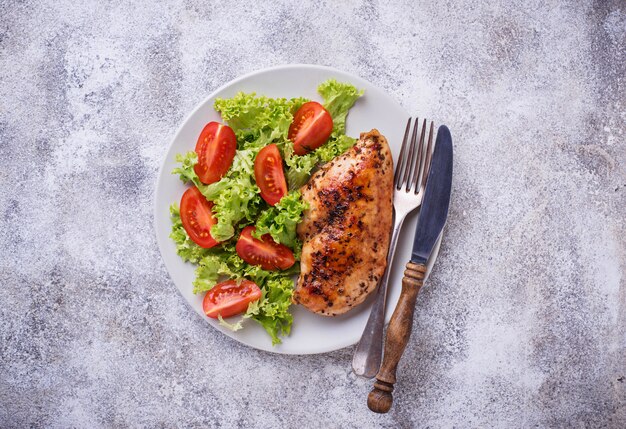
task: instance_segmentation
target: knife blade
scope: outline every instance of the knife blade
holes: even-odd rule
[[[426,184],[425,192],[415,233],[411,261],[418,264],[426,264],[435,244],[446,222],[450,199],[453,162],[453,151],[451,135],[449,129],[443,124],[438,129],[434,152]]]

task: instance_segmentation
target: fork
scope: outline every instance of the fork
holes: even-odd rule
[[[382,358],[383,336],[386,300],[389,277],[394,255],[402,225],[407,215],[419,207],[422,201],[432,155],[434,123],[430,122],[427,147],[425,147],[427,120],[423,119],[419,141],[417,139],[419,124],[419,119],[415,118],[410,140],[409,135],[411,128],[411,117],[409,117],[406,127],[399,157],[394,176],[394,192],[393,196],[394,216],[394,225],[387,257],[387,266],[380,283],[372,310],[361,338],[354,353],[352,365],[355,374],[368,378],[373,378],[379,370]]]

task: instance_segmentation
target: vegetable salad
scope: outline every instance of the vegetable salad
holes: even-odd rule
[[[293,320],[290,309],[294,275],[299,273],[299,262],[302,244],[296,234],[296,227],[307,207],[299,191],[316,168],[351,148],[357,140],[345,134],[347,113],[363,92],[351,85],[330,80],[319,85],[318,92],[324,100],[317,113],[307,113],[318,104],[303,98],[270,98],[252,93],[239,93],[230,99],[216,99],[214,107],[226,125],[213,126],[213,136],[218,135],[224,148],[219,159],[229,158],[227,128],[232,129],[237,142],[230,166],[215,167],[214,140],[208,140],[207,152],[199,152],[200,140],[196,150],[176,156],[179,165],[173,172],[185,183],[195,187],[206,201],[196,202],[196,206],[185,204],[192,216],[188,221],[177,204],[171,205],[172,232],[170,236],[176,244],[177,252],[183,260],[197,265],[196,277],[193,283],[194,293],[206,293],[204,310],[210,318],[216,314],[221,324],[235,330],[242,329],[245,320],[252,319],[261,325],[271,337],[273,344],[281,343],[280,337],[289,334]],[[228,303],[245,292],[235,290],[245,282],[256,284],[261,292],[248,299],[247,306],[236,321],[226,320],[221,315],[233,313]],[[277,161],[270,160],[268,165],[279,164],[276,171],[259,174],[259,152],[271,144],[278,148]],[[210,231],[211,244],[207,245],[190,234],[191,228],[197,228],[199,222],[207,230],[197,236],[206,236]],[[294,258],[286,264],[267,265],[286,252]],[[220,177],[202,181],[197,172],[208,175],[222,169],[226,172]],[[280,196],[274,200],[264,199],[269,188]],[[309,123],[324,115],[330,115],[326,123]],[[317,127],[326,127],[331,135],[312,131]],[[208,158],[201,158],[209,168],[199,169],[199,156]],[[266,184],[257,183],[269,178]]]

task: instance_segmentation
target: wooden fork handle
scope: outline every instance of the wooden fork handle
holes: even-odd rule
[[[391,407],[393,399],[392,394],[396,380],[396,372],[398,364],[407,345],[411,334],[415,304],[418,293],[422,286],[426,271],[426,265],[409,262],[406,267],[402,281],[402,289],[400,297],[387,329],[386,336],[383,361],[372,390],[368,397],[368,406],[370,410],[379,413],[387,413]]]

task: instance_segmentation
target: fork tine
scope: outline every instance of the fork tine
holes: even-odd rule
[[[426,155],[427,155],[424,166],[424,170],[423,177],[421,182],[423,187],[425,187],[427,180],[432,158],[432,153],[434,148],[432,148],[433,144],[434,124],[431,120],[429,134],[428,143]]]
[[[394,184],[398,190],[402,186],[400,181],[403,174],[403,168],[404,160],[410,127],[412,117],[409,117],[406,127],[402,144],[401,150],[399,156],[398,163],[396,167],[396,171],[394,176]]]
[[[419,125],[418,118],[416,117],[414,122],[413,131],[411,136],[411,140],[409,148],[409,152],[406,158],[406,163],[403,180],[401,186],[406,185],[406,191],[408,192],[411,184],[410,179],[412,172],[414,163],[414,159],[416,154],[416,141],[418,125]]]
[[[412,177],[413,187],[414,192],[416,195],[419,191],[419,187],[418,187],[420,175],[423,170],[423,166],[426,155],[424,148],[426,125],[427,121],[425,118],[423,121],[418,147],[418,154],[415,166],[414,176]]]

